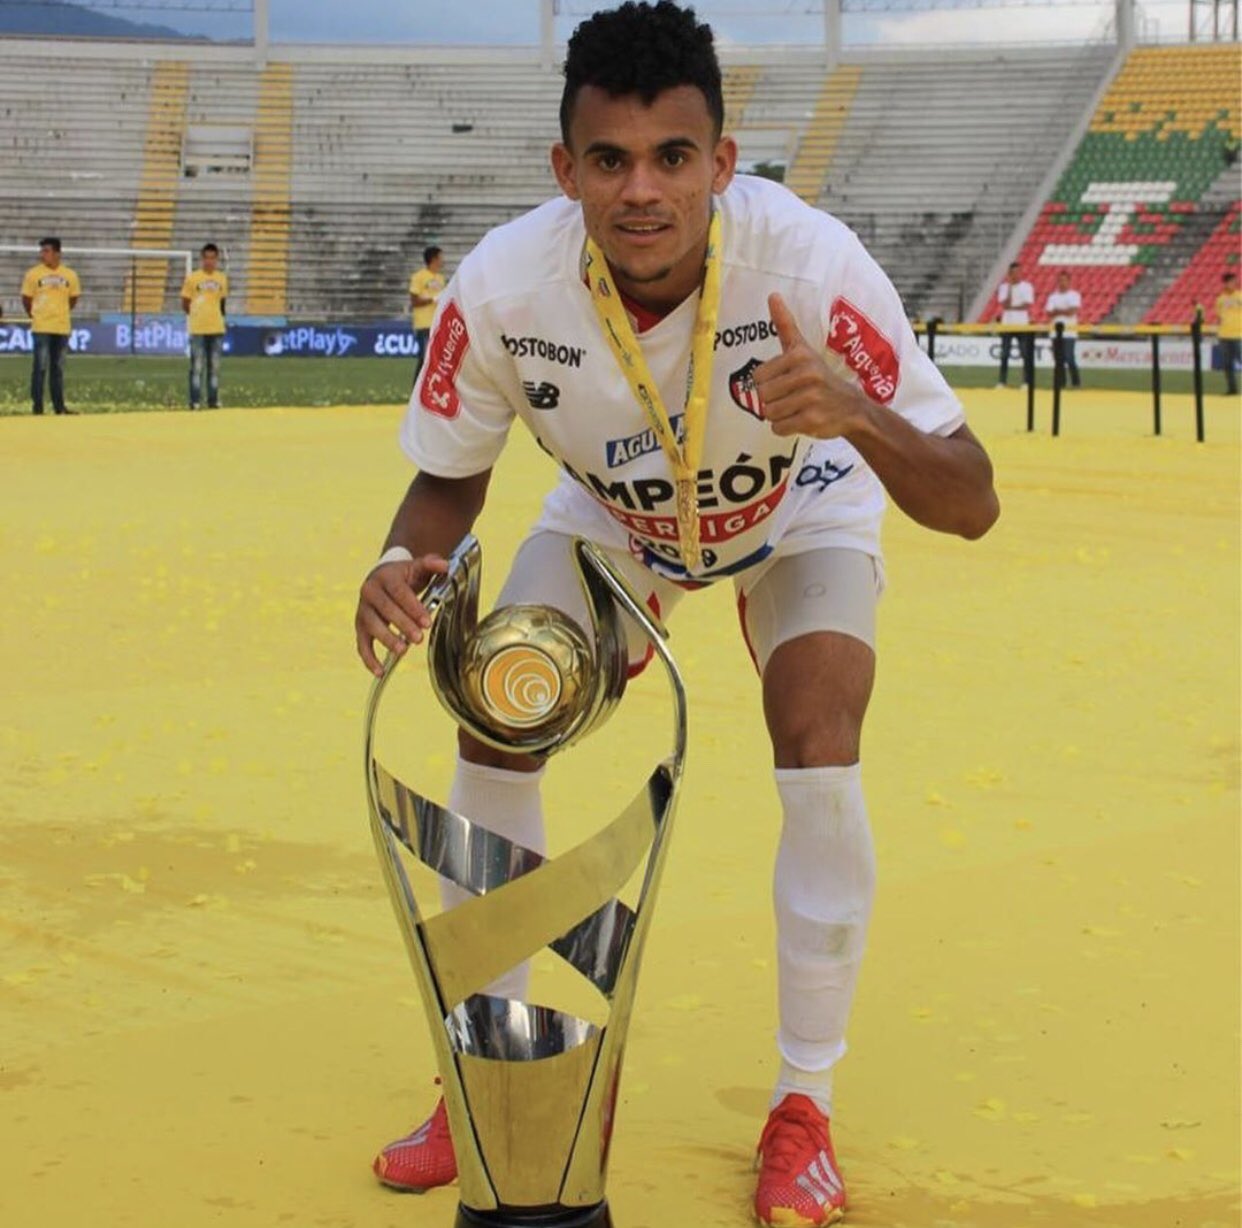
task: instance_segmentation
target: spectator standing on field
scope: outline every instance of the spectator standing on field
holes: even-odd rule
[[[441,247],[432,245],[425,248],[423,255],[424,266],[411,275],[409,287],[410,306],[413,314],[413,327],[418,345],[414,376],[417,377],[423,361],[436,308],[436,303],[446,284],[446,280],[442,273],[443,256]]]
[[[187,275],[181,290],[182,309],[187,313],[190,338],[189,407],[193,411],[201,408],[205,376],[208,408],[219,408],[219,368],[226,329],[226,301],[228,293],[228,276],[218,269],[219,249],[214,243],[206,243],[200,251],[200,267]]]
[[[1030,282],[1021,278],[1019,265],[1016,261],[1010,264],[1005,281],[998,287],[997,298],[1002,310],[1001,325],[1030,325],[1030,309],[1035,300],[1034,288]],[[1034,384],[1034,338],[1030,332],[1006,332],[1002,329],[998,388],[1007,386],[1009,356],[1012,342],[1016,339],[1019,353],[1023,361],[1024,381],[1028,386]]]
[[[30,318],[33,344],[33,362],[31,386],[32,412],[36,415],[43,414],[43,388],[46,372],[55,414],[71,414],[64,400],[64,367],[71,331],[71,310],[78,302],[81,291],[78,275],[61,261],[61,240],[56,237],[46,237],[39,242],[40,263],[26,272],[21,287],[22,304]]]
[[[1234,395],[1238,394],[1237,367],[1242,358],[1242,292],[1238,287],[1237,274],[1227,271],[1222,278],[1223,290],[1214,303],[1219,324],[1218,335],[1221,351],[1221,358],[1226,380],[1226,394]]]
[[[1070,273],[1061,270],[1057,277],[1056,288],[1047,298],[1045,308],[1054,329],[1058,322],[1064,326],[1061,350],[1062,360],[1069,373],[1071,385],[1076,388],[1081,386],[1080,372],[1076,360],[1076,332],[1078,321],[1078,314],[1081,309],[1081,294],[1070,286]]]

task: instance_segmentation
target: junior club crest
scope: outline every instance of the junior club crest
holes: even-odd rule
[[[752,357],[739,369],[731,373],[729,380],[729,390],[734,403],[747,412],[760,419],[764,418],[762,402],[755,386],[753,375],[756,368],[761,364],[761,360]]]

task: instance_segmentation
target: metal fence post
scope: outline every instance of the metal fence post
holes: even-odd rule
[[[1053,393],[1052,436],[1059,436],[1062,391],[1064,384],[1064,336],[1065,326],[1063,321],[1059,320],[1055,323],[1052,342],[1054,369],[1053,374]]]
[[[1162,433],[1161,398],[1161,374],[1159,345],[1160,337],[1158,333],[1151,333],[1151,339],[1152,386],[1153,404],[1153,418],[1154,436],[1159,437]]]
[[[1203,379],[1201,349],[1203,314],[1202,307],[1197,307],[1191,326],[1193,373],[1196,425],[1196,440],[1203,443],[1205,439],[1204,405],[1203,400]]]
[[[1017,333],[1020,342],[1019,356],[1022,361],[1024,375],[1026,379],[1027,401],[1027,430],[1029,434],[1035,430],[1035,375],[1033,358],[1035,346],[1035,336],[1033,332],[1027,331]],[[1029,362],[1027,358],[1028,351],[1032,356]]]

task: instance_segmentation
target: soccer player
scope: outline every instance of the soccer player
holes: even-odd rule
[[[202,406],[204,376],[206,381],[208,408],[219,408],[219,369],[226,329],[226,302],[229,288],[227,275],[218,269],[219,249],[214,243],[206,243],[200,250],[200,267],[186,276],[181,289],[181,305],[188,318],[188,329],[190,334],[189,409],[196,410]]]
[[[1242,294],[1238,287],[1237,274],[1226,271],[1222,276],[1222,293],[1215,299],[1215,308],[1219,324],[1218,337],[1220,343],[1222,364],[1226,381],[1226,395],[1236,395],[1238,391],[1237,370],[1242,358]]]
[[[442,270],[443,261],[442,248],[431,244],[423,250],[424,266],[411,275],[409,287],[410,306],[412,311],[412,323],[418,345],[415,372],[416,380],[426,355],[426,351],[437,302],[446,285]]]
[[[1018,261],[1009,265],[1006,278],[998,288],[997,299],[1002,308],[1001,325],[1028,325],[1030,321],[1030,307],[1036,302],[1033,284],[1021,277]],[[1002,332],[1000,361],[997,387],[1007,387],[1009,355],[1012,343],[1016,340],[1019,354],[1023,362],[1024,382],[1028,386],[1034,383],[1034,336],[1028,332]]]
[[[782,815],[775,863],[780,1069],[760,1143],[755,1209],[763,1224],[826,1224],[839,1218],[847,1201],[830,1134],[834,1068],[841,1056],[871,908],[875,867],[858,754],[875,665],[875,606],[882,583],[879,536],[886,495],[923,526],[979,538],[999,515],[988,456],[966,425],[960,404],[916,342],[895,289],[847,227],[766,179],[734,175],[738,148],[723,131],[721,79],[710,28],[666,0],[598,13],[579,26],[569,43],[554,173],[564,195],[489,233],[462,263],[440,301],[428,354],[400,433],[404,450],[419,470],[397,511],[381,558],[362,585],[355,623],[358,654],[377,673],[376,641],[398,653],[421,641],[430,620],[417,595],[480,513],[492,467],[516,418],[558,459],[563,473],[514,561],[498,603],[546,602],[585,622],[588,618],[569,552],[573,534],[595,541],[662,616],[693,590],[726,579],[736,588],[741,626],[760,675]],[[489,749],[463,732],[448,806],[530,848],[544,850],[539,762]],[[374,1169],[384,1184],[418,1191],[453,1180],[457,1169],[442,1101],[421,1128],[381,1151]],[[514,968],[488,992],[523,999],[527,971]],[[444,887],[446,904],[463,898],[458,888]]]
[[[1053,327],[1059,322],[1063,325],[1062,348],[1062,360],[1068,371],[1072,387],[1077,388],[1081,386],[1081,378],[1076,359],[1076,349],[1078,317],[1082,304],[1081,293],[1072,287],[1069,271],[1058,271],[1055,290],[1046,298],[1045,310]]]
[[[31,387],[32,411],[36,416],[43,413],[43,392],[46,372],[55,414],[73,414],[66,406],[64,395],[64,369],[71,331],[71,312],[81,296],[79,275],[61,261],[62,244],[58,237],[47,237],[39,241],[40,263],[27,271],[23,279],[20,293],[23,306],[32,322],[33,360]]]

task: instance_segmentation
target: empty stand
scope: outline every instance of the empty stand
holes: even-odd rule
[[[1019,259],[1042,304],[1060,268],[1069,268],[1083,297],[1083,318],[1091,320],[1186,322],[1192,309],[1182,296],[1161,297],[1197,259],[1195,252],[1216,230],[1239,194],[1236,159],[1242,54],[1236,44],[1180,47],[1143,47],[1133,51],[1098,106],[1089,129],[1023,245]],[[1164,311],[1177,307],[1175,315],[1159,316],[1155,303]],[[998,314],[994,302],[984,318]]]

